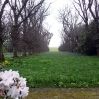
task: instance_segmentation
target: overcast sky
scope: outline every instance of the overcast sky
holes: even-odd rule
[[[50,28],[49,32],[50,31],[52,34],[53,32],[53,36],[50,42],[49,47],[59,47],[59,46],[61,42],[60,34],[61,28],[62,25],[58,22],[58,10],[63,8],[63,7],[67,5],[70,6],[71,6],[71,0],[47,0],[46,2],[48,3],[53,2],[50,7],[50,15],[48,16],[46,20],[46,25],[47,23]]]

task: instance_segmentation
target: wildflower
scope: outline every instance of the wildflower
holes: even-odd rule
[[[9,62],[5,60],[2,65],[5,67],[8,63],[9,65]]]

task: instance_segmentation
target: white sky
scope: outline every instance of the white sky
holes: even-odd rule
[[[47,3],[53,2],[50,7],[50,15],[47,17],[46,22],[50,28],[49,32],[50,31],[52,34],[53,32],[53,36],[50,42],[49,47],[59,47],[59,46],[61,42],[60,34],[61,28],[62,25],[58,22],[58,10],[63,9],[61,8],[65,8],[63,7],[67,5],[70,6],[71,6],[71,0],[47,0]]]

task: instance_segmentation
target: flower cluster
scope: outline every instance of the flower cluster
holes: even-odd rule
[[[19,73],[16,71],[9,70],[9,71],[0,72],[0,96],[1,98],[4,97],[4,99],[12,98],[15,99],[21,99],[27,96],[29,91],[29,89],[26,85],[26,79],[22,77],[20,77]]]

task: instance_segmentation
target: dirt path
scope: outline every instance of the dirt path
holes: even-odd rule
[[[99,99],[99,88],[54,88],[56,89],[52,88],[40,88],[42,89],[38,88],[33,88],[35,89],[31,89],[29,94],[27,98],[25,99]]]

